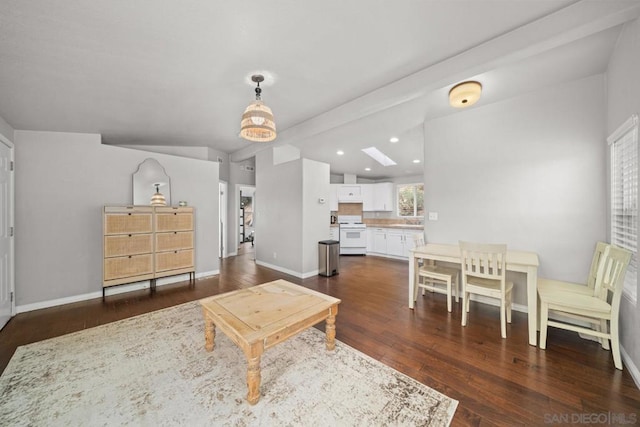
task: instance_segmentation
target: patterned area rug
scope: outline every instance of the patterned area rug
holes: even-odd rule
[[[325,351],[324,333],[312,328],[266,351],[262,357],[261,400],[253,407],[246,402],[246,360],[242,352],[220,330],[215,339],[215,349],[211,354],[204,350],[204,324],[199,304],[192,302],[18,348],[0,379],[0,425],[60,426],[135,425],[226,425],[233,426],[266,425],[364,425],[448,425],[453,417],[457,402],[338,341],[334,352]]]

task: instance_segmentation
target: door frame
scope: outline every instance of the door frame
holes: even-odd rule
[[[9,176],[9,191],[7,215],[8,221],[8,227],[14,230],[13,234],[10,238],[9,258],[8,269],[9,269],[8,276],[11,299],[11,309],[10,318],[16,315],[16,304],[15,281],[15,196],[15,145],[3,135],[0,133],[0,143],[1,143],[9,148],[9,160],[14,167],[12,169]],[[0,328],[5,327],[3,323]]]

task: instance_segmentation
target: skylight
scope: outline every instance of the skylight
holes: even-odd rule
[[[385,166],[389,166],[396,165],[396,162],[394,161],[375,147],[368,147],[361,150],[364,152],[382,165]]]

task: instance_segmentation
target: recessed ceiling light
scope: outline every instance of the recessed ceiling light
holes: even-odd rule
[[[371,168],[367,167],[366,169],[365,167],[365,171],[371,171]]]
[[[396,165],[396,162],[394,161],[375,147],[369,147],[361,150],[384,166]]]
[[[391,137],[390,140],[391,143],[397,143],[399,140],[399,138],[395,137]]]
[[[343,155],[344,153],[344,151],[340,150],[338,150],[337,153],[337,155]]]
[[[420,163],[420,160],[419,159],[415,159],[414,158],[413,163]]]

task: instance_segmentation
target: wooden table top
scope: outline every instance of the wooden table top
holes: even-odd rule
[[[277,280],[252,287],[210,297],[200,300],[202,306],[212,318],[217,326],[228,331],[233,331],[235,336],[249,344],[262,340],[285,329],[291,325],[304,320],[341,302],[341,300],[283,280]]]

